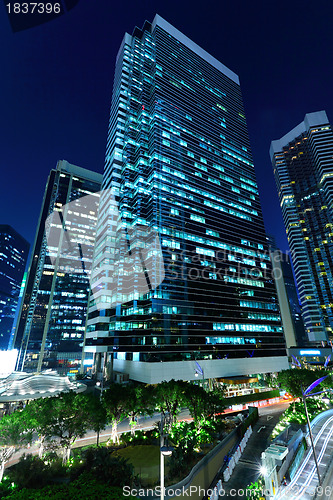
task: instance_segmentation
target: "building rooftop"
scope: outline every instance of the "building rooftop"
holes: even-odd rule
[[[203,49],[180,31],[173,26],[158,14],[156,14],[152,22],[153,23],[146,22],[144,23],[143,30],[151,26],[152,31],[157,25],[180,42],[218,70],[239,85],[240,83],[238,75],[228,68],[218,60]],[[130,35],[126,33],[118,53],[117,60],[125,42],[129,43],[130,39]],[[142,31],[138,27],[134,31],[134,35],[135,35]]]
[[[271,141],[270,153],[271,161],[275,153],[282,151],[284,147],[308,130],[312,127],[322,125],[330,123],[329,122],[327,115],[325,111],[320,111],[306,114],[304,120],[298,125],[280,139]]]
[[[76,175],[79,177],[85,178],[85,179],[100,183],[102,183],[103,175],[100,173],[80,167],[69,163],[68,161],[64,160],[59,160],[57,164],[57,170],[68,172],[70,174]]]

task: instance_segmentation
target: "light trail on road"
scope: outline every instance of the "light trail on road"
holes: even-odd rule
[[[293,500],[304,500],[307,498],[312,498],[313,495],[305,491],[309,487],[312,482],[313,484],[311,490],[315,491],[318,481],[315,477],[316,468],[315,464],[310,464],[311,458],[314,463],[313,450],[309,449],[307,456],[293,479],[288,486],[281,491],[281,493],[276,496],[276,499],[290,498]],[[324,420],[326,420],[324,424],[320,429],[315,438],[314,443],[315,448],[318,443],[321,445],[318,460],[319,467],[324,465],[321,462],[324,455],[333,435],[333,415],[332,417],[333,410],[329,410],[316,417],[311,423],[311,428],[313,429],[319,425]],[[302,474],[305,471],[307,473],[305,483],[298,484]],[[308,465],[312,466],[311,470],[304,471]],[[332,425],[328,433],[324,433],[330,425]],[[319,443],[322,437],[323,435],[323,442]],[[333,445],[333,439],[332,441],[332,447]]]

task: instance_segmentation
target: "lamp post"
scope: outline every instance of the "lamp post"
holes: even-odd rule
[[[99,398],[101,402],[104,388],[104,368],[102,372],[102,377],[101,382],[99,381],[96,382],[96,387],[100,387],[100,396]],[[99,446],[100,430],[98,427],[97,435],[97,439],[96,443],[97,447]]]
[[[202,377],[203,390],[205,387],[204,370],[196,360],[195,365],[196,365],[195,370],[195,377],[198,377],[200,374]]]
[[[306,417],[309,430],[310,440],[316,467],[318,477],[319,485],[320,487],[321,483],[321,480],[318,463],[314,445],[313,436],[310,423],[307,407],[306,402],[306,398],[304,395],[303,390],[302,393],[302,398],[305,409]]]
[[[166,444],[164,439],[168,438],[168,434],[164,434],[164,427],[167,421],[167,417],[162,412],[161,416],[160,431],[160,486],[161,490],[160,495],[160,500],[164,500],[165,494],[164,495],[165,490],[164,483],[164,474],[165,470],[164,457],[172,455],[173,447],[168,446],[168,440],[166,439]]]
[[[320,394],[327,391],[321,391],[316,393],[312,393],[313,389],[319,385],[323,380],[327,378],[327,376],[325,376],[318,379],[314,382],[304,391],[302,386],[301,384],[302,396],[302,400],[304,405],[307,422],[309,430],[310,440],[314,458],[318,477],[319,485],[320,487],[321,483],[321,480],[317,458],[316,454],[315,449],[311,427],[306,402],[306,398],[312,396]]]

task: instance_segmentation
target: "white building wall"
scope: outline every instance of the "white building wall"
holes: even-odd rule
[[[155,362],[140,362],[115,359],[113,366],[114,372],[128,373],[130,379],[149,384],[154,384],[173,379],[178,380],[194,380],[198,378],[195,375],[195,361]],[[199,360],[199,364],[203,370],[205,379],[254,374],[276,372],[285,369],[289,369],[288,357],[276,356],[278,357],[244,358],[234,359]]]

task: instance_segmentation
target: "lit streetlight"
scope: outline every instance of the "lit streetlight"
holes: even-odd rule
[[[164,476],[165,470],[164,457],[171,456],[173,451],[173,447],[168,446],[168,434],[164,434],[164,429],[167,419],[166,415],[162,414],[161,413],[160,436],[160,486],[161,490],[160,495],[160,500],[164,500],[164,493],[165,489],[164,482]]]
[[[301,385],[302,393],[302,398],[305,410],[307,422],[309,430],[309,435],[315,463],[318,477],[319,485],[321,485],[321,480],[317,458],[314,445],[313,436],[310,423],[306,402],[306,398],[312,396],[324,393],[325,391],[321,391],[316,393],[312,393],[312,392],[323,380],[327,378],[327,376],[325,376],[320,378],[315,381],[304,391],[302,386]]]
[[[99,389],[100,391],[100,396],[99,398],[101,402],[104,388],[104,369],[102,373],[102,377],[101,381],[97,381],[95,385],[95,387]],[[100,430],[98,427],[97,434],[97,439],[96,443],[97,447],[99,446]]]
[[[198,377],[200,374],[202,377],[202,384],[204,389],[205,387],[204,370],[196,360],[195,365],[196,365],[195,370],[195,377]]]

